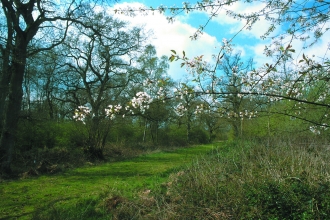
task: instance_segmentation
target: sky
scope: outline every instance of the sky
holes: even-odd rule
[[[134,26],[143,26],[152,33],[148,41],[155,46],[159,57],[163,55],[170,56],[171,50],[175,50],[179,53],[185,52],[187,56],[191,58],[197,56],[204,55],[204,59],[212,63],[212,54],[217,54],[223,38],[230,39],[245,25],[241,21],[235,20],[227,16],[224,11],[220,11],[219,15],[208,23],[204,32],[198,40],[191,40],[189,37],[195,33],[199,26],[204,24],[208,21],[208,16],[207,12],[191,12],[187,14],[183,13],[177,16],[175,22],[169,23],[166,19],[166,15],[157,13],[146,15],[138,15],[133,17],[122,15],[114,15],[119,18],[127,21]],[[260,19],[251,30],[245,30],[235,37],[233,41],[235,52],[240,52],[243,59],[253,58],[256,67],[272,61],[262,53],[265,47],[271,43],[271,39],[261,40],[260,36],[264,34],[269,27],[269,23],[265,19]],[[124,9],[128,7],[134,8],[149,7],[151,6],[155,8],[161,5],[172,6],[182,6],[182,1],[174,0],[122,0],[113,6],[116,9]],[[314,47],[303,52],[306,54],[313,54],[317,56],[324,56],[325,53],[324,48],[328,48],[330,36],[328,32]],[[175,80],[180,80],[188,76],[185,69],[180,67],[180,62],[170,63],[169,75]],[[260,3],[253,3],[246,5],[242,3],[232,5],[230,9],[244,13],[248,13],[260,9],[263,5]],[[292,45],[297,52],[295,55],[297,60],[303,55],[300,50],[303,46],[303,42],[296,42]],[[274,34],[282,32],[284,27],[276,27]]]

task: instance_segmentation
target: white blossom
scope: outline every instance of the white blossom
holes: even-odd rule
[[[138,92],[135,97],[131,100],[131,104],[133,108],[138,109],[142,112],[140,113],[144,113],[146,109],[149,109],[149,106],[150,104],[153,100],[150,95],[145,92]]]
[[[109,105],[105,110],[106,116],[110,118],[112,120],[114,119],[116,115],[120,113],[120,111],[122,108],[123,107],[119,104],[117,105]]]
[[[181,103],[179,103],[175,108],[175,113],[179,116],[183,116],[187,110],[187,108]]]
[[[74,119],[77,121],[82,121],[85,125],[85,120],[86,116],[90,114],[91,110],[88,107],[84,106],[77,106],[79,107],[75,110],[73,118]]]

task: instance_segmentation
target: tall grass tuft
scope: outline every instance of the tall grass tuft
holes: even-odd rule
[[[188,168],[170,175],[168,182],[164,183],[159,189],[146,195],[152,202],[146,204],[145,199],[141,198],[135,200],[122,203],[118,209],[112,210],[113,216],[121,216],[127,219],[330,219],[330,146],[322,144],[297,145],[282,143],[270,147],[252,142],[228,142],[225,147],[218,148],[208,155],[197,160]]]

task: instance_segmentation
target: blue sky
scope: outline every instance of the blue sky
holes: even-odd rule
[[[170,56],[170,50],[185,51],[188,57],[192,57],[202,55],[210,62],[212,62],[212,54],[217,54],[223,38],[229,39],[237,33],[245,24],[241,22],[228,17],[223,10],[219,15],[209,23],[205,30],[203,35],[197,40],[193,41],[189,38],[197,29],[200,25],[204,25],[209,15],[205,12],[192,12],[187,14],[183,13],[176,17],[176,21],[172,24],[168,23],[165,15],[157,13],[145,16],[139,15],[132,17],[121,15],[116,15],[120,18],[128,21],[133,25],[144,25],[146,30],[151,30],[153,33],[150,38],[150,43],[156,46],[158,56],[165,55]],[[251,57],[254,59],[256,68],[272,60],[263,54],[264,47],[272,42],[269,40],[261,40],[260,37],[268,28],[269,24],[266,20],[260,19],[251,30],[245,30],[238,35],[233,41],[235,45],[234,49],[241,52],[242,57],[247,59]],[[122,0],[113,7],[123,9],[129,7],[134,8],[145,7],[149,8],[151,6],[156,8],[160,5],[173,6],[173,5],[182,6],[182,1],[174,0],[159,1],[151,0]],[[245,13],[249,13],[257,10],[262,7],[261,3],[253,3],[248,5],[243,3],[231,5],[229,9]],[[314,54],[323,53],[329,42],[330,36],[328,33],[321,41],[312,48],[307,49],[304,54]],[[180,68],[180,62],[175,62],[170,65],[169,73],[172,78],[176,80],[183,78],[186,74],[185,69]],[[293,45],[297,52],[302,48],[304,42],[297,42]],[[280,33],[284,27],[279,27],[275,30],[274,34]],[[296,54],[297,61],[301,57],[302,52]]]

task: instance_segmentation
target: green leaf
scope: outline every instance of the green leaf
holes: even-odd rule
[[[303,54],[303,58],[306,62],[307,60],[307,59],[304,53]]]
[[[176,51],[175,50],[171,50],[172,53],[176,54]]]

